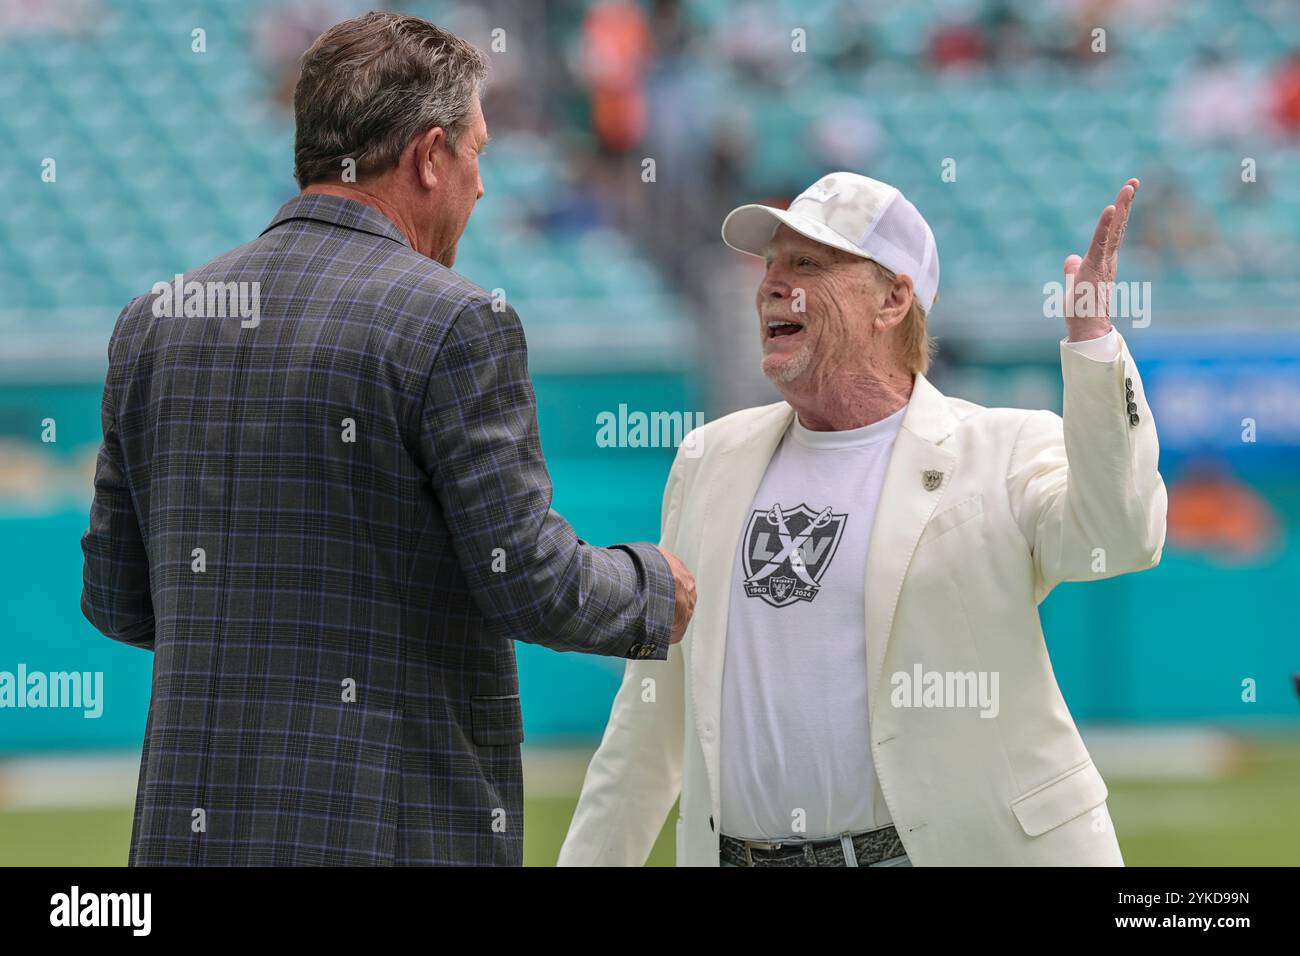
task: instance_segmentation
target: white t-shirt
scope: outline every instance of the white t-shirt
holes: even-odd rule
[[[856,430],[811,432],[794,419],[765,472],[742,534],[731,589],[723,680],[720,737],[721,833],[755,840],[816,839],[885,825],[873,817],[875,775],[869,740],[867,646],[877,636],[866,634],[865,573],[868,545],[891,451],[907,406],[887,418]]]

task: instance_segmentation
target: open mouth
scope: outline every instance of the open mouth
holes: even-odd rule
[[[767,322],[767,335],[768,339],[794,335],[803,330],[803,325],[796,322],[784,320],[771,320]]]

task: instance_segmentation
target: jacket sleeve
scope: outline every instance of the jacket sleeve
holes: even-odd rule
[[[576,810],[558,859],[558,866],[643,866],[681,788],[685,705],[683,643],[672,645],[666,661],[629,661],[600,745],[588,768]],[[667,482],[663,501],[661,546],[675,553],[683,487],[684,453],[680,448]],[[682,448],[693,447],[689,437]]]
[[[94,492],[88,528],[80,541],[84,558],[81,609],[86,618],[104,635],[132,646],[154,650],[154,615],[151,596],[148,558],[127,480],[113,402],[110,371],[101,402],[102,442],[98,453],[93,486]],[[110,367],[114,345],[110,342]]]
[[[1118,356],[1105,362],[1062,344],[1061,353],[1064,387],[1063,417],[1047,411],[1032,412],[1021,424],[1010,458],[1007,481],[1013,512],[1032,552],[1036,575],[1036,596],[1039,601],[1059,582],[1097,579],[1152,567],[1160,561],[1166,535],[1167,493],[1158,469],[1159,448],[1155,424],[1132,356],[1121,338]]]
[[[496,313],[489,299],[469,302],[456,317],[433,364],[420,412],[418,457],[429,476],[466,581],[487,623],[504,636],[565,651],[660,660],[666,657],[673,617],[676,588],[667,562],[653,546],[645,542],[598,549],[581,542],[569,524],[551,508],[552,487],[540,445],[535,398],[528,372],[525,333],[512,307]]]

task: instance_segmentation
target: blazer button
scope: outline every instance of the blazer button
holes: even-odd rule
[[[635,643],[629,648],[627,654],[628,657],[633,658],[638,657],[643,645],[639,643]]]
[[[1133,381],[1131,377],[1126,377],[1125,381],[1125,385],[1126,389],[1131,389],[1133,386]]]
[[[1135,393],[1132,388],[1126,388],[1126,400],[1131,402],[1134,398]]]
[[[1127,411],[1131,414],[1136,413],[1137,407],[1135,403],[1130,401],[1127,406]]]
[[[711,815],[709,818],[709,822],[711,831],[715,831],[715,825],[713,816]]]
[[[1131,426],[1135,426],[1139,423],[1140,419],[1138,414],[1134,413],[1130,413],[1129,417],[1129,421]]]

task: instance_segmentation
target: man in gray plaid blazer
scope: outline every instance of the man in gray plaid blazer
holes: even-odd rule
[[[131,864],[521,864],[523,839],[522,728],[514,639],[555,649],[661,661],[684,630],[694,604],[694,582],[679,561],[647,543],[591,548],[550,507],[551,487],[541,451],[523,333],[517,315],[450,270],[458,239],[481,192],[477,156],[488,136],[478,100],[486,63],[478,50],[423,20],[379,12],[336,25],[307,51],[296,93],[296,173],[304,192],[283,207],[263,235],[127,305],[110,340],[95,493],[84,549],[83,612],[108,637],[155,652],[130,856]]]

